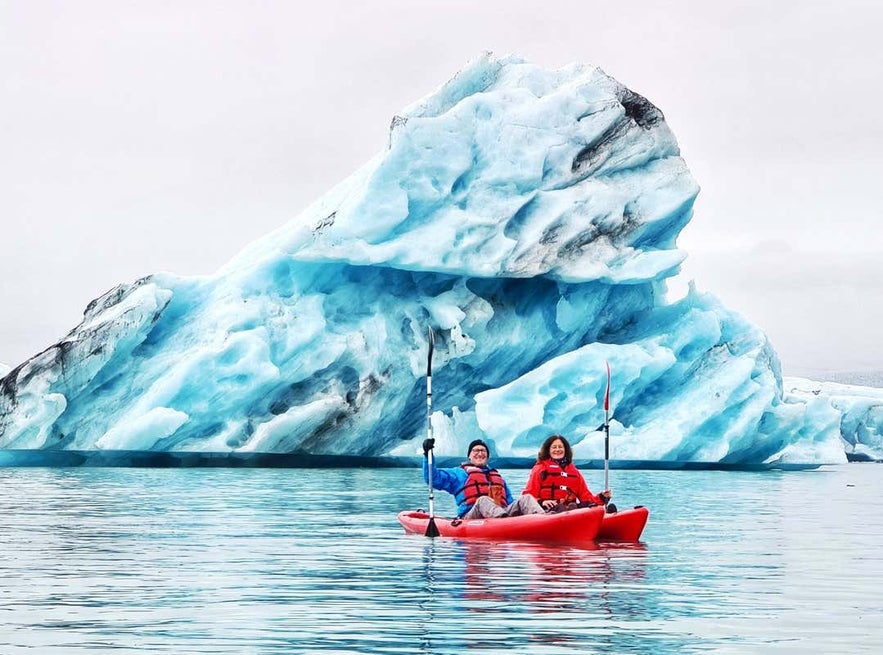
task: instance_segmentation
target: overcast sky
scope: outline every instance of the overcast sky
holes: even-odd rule
[[[385,146],[391,117],[401,108],[436,88],[482,51],[517,54],[551,69],[576,61],[594,64],[658,106],[664,113],[701,188],[693,219],[678,242],[689,254],[683,274],[765,329],[779,353],[786,374],[820,377],[826,371],[883,371],[883,351],[878,334],[883,326],[883,119],[883,10],[878,0],[710,2],[706,1],[557,2],[396,0],[364,2],[325,0],[306,9],[287,1],[0,0],[0,362],[13,366],[58,340],[79,322],[87,302],[116,285],[160,270],[187,275],[212,273],[248,243],[284,223]]]

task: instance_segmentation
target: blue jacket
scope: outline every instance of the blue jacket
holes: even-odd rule
[[[471,507],[466,501],[464,489],[468,476],[467,472],[463,467],[447,468],[438,468],[433,466],[432,488],[445,491],[453,495],[457,504],[458,517],[464,515]],[[428,458],[424,458],[423,465],[423,473],[424,481],[428,484],[429,478]],[[506,505],[511,504],[514,500],[508,485],[504,482]],[[482,467],[486,472],[491,467]]]

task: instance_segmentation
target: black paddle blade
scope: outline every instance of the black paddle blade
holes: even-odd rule
[[[432,537],[432,538],[440,536],[440,534],[436,525],[434,517],[430,517],[425,533],[425,537]]]
[[[427,371],[427,376],[431,375],[431,369],[434,346],[435,345],[434,332],[430,326],[428,329],[428,338],[429,346],[428,350]]]

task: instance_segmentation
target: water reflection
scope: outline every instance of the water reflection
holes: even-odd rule
[[[462,548],[464,596],[470,602],[466,608],[472,611],[484,611],[486,601],[526,604],[542,612],[565,611],[598,597],[607,602],[609,589],[619,578],[642,579],[646,546],[639,544],[620,549],[590,544],[577,547],[528,543],[463,542]],[[629,553],[629,567],[618,566],[616,560],[623,553]]]
[[[503,647],[533,651],[541,646],[580,646],[582,652],[592,652],[584,646],[586,639],[623,645],[609,629],[611,618],[619,622],[646,617],[645,595],[642,589],[648,563],[648,547],[644,544],[586,544],[579,546],[505,542],[428,540],[423,549],[424,577],[428,601],[423,607],[430,616],[428,622],[437,626],[448,626],[454,618],[458,624],[470,626],[466,632],[436,634],[434,646],[442,653],[448,647],[499,652]],[[427,643],[433,645],[431,635],[426,634]]]

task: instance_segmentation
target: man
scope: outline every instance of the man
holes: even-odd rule
[[[488,445],[480,438],[469,443],[467,453],[468,461],[456,468],[437,468],[433,466],[432,476],[432,487],[453,494],[458,507],[458,516],[463,519],[484,518],[493,518],[526,514],[543,514],[544,510],[532,495],[523,495],[514,501],[508,486],[498,471],[488,466],[489,454]],[[423,441],[424,460],[423,467],[424,479],[428,484],[429,478],[428,452],[434,447],[434,439],[429,438]]]

